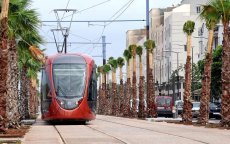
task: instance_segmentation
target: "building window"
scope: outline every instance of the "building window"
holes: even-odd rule
[[[200,13],[201,9],[200,5],[199,7],[198,5],[196,8],[197,13]]]

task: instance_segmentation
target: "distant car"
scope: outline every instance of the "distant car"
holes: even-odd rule
[[[175,103],[176,109],[179,115],[182,114],[183,110],[183,101],[182,100],[179,100],[175,101]]]
[[[156,98],[157,114],[159,115],[163,115],[172,117],[173,115],[173,102],[172,97],[168,96],[159,96]]]
[[[192,116],[194,117],[198,117],[200,108],[200,102],[192,102],[192,106],[193,104],[192,109]]]
[[[210,110],[209,113],[209,117],[212,118],[220,118],[221,117],[220,110],[221,112],[221,108],[220,105],[218,105],[214,103],[210,103],[209,106]]]

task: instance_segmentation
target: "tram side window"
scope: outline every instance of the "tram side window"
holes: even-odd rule
[[[49,81],[46,73],[44,69],[43,68],[42,73],[41,88],[41,93],[42,97],[44,100],[47,99],[51,99],[51,94],[50,90]]]
[[[96,71],[96,65],[95,65],[92,72],[90,80],[89,91],[88,100],[91,101],[95,101],[96,100],[97,92],[97,86]]]

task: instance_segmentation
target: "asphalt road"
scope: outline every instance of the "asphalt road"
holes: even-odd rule
[[[23,140],[23,144],[230,144],[230,130],[208,128],[191,126],[188,126],[180,124],[175,124],[163,122],[152,122],[144,120],[131,119],[125,118],[98,115],[96,120],[88,122],[87,124],[69,123],[58,123],[48,124],[43,121],[38,119],[36,124],[32,126],[31,130],[27,134]]]

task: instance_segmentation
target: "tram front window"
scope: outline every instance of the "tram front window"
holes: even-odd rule
[[[56,92],[57,97],[68,98],[78,98],[83,97],[83,93],[85,86],[85,81],[86,65],[82,64],[56,64],[52,66],[54,67],[53,68],[54,84]]]

